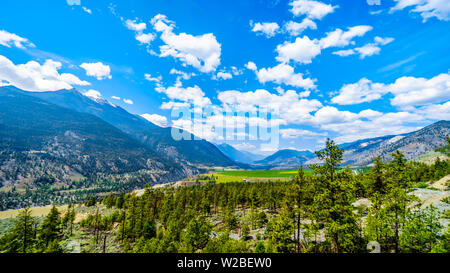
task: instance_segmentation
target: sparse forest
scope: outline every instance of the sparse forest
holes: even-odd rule
[[[393,160],[385,163],[377,156],[372,167],[363,172],[355,172],[349,168],[340,168],[343,152],[333,141],[328,140],[324,149],[315,153],[323,163],[309,166],[313,171],[306,174],[301,166],[294,179],[285,182],[273,181],[255,183],[243,182],[216,183],[213,175],[208,183],[182,187],[153,188],[149,185],[141,196],[134,193],[111,194],[101,199],[92,197],[83,204],[72,205],[62,214],[54,206],[48,215],[39,221],[31,215],[29,209],[22,210],[10,229],[0,237],[0,252],[70,252],[70,243],[81,242],[81,251],[90,252],[173,253],[179,252],[234,253],[250,252],[261,253],[357,253],[373,251],[367,247],[374,244],[380,247],[381,252],[408,253],[450,252],[450,229],[444,227],[441,220],[450,218],[448,212],[442,212],[432,206],[421,207],[421,202],[413,193],[415,189],[426,187],[425,182],[438,180],[450,173],[450,161],[437,159],[434,164],[428,165],[416,162],[407,162],[401,152],[392,153]]]

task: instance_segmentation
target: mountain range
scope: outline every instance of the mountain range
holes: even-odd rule
[[[261,160],[265,157],[263,155],[255,154],[247,151],[243,151],[239,150],[228,144],[224,143],[216,145],[219,149],[221,151],[227,156],[233,160],[237,162],[246,163],[251,163],[255,161]]]
[[[77,112],[51,103],[9,87],[1,87],[0,95],[0,183],[10,183],[31,185],[35,181],[44,177],[48,180],[61,183],[70,181],[72,177],[83,176],[88,177],[95,173],[99,173],[117,175],[145,170],[150,181],[170,181],[194,173],[195,170],[186,168],[174,162],[167,161],[154,151],[112,125],[93,115]]]
[[[28,94],[39,98],[49,102],[78,112],[91,114],[98,117],[131,136],[143,144],[149,147],[165,157],[184,165],[193,165],[193,167],[204,166],[237,166],[238,164],[223,154],[214,144],[202,139],[194,139],[193,135],[180,129],[181,133],[187,135],[189,140],[182,139],[178,141],[173,139],[171,135],[172,131],[172,127],[160,127],[150,122],[139,116],[131,114],[124,109],[109,102],[103,99],[93,99],[85,96],[74,89],[48,92],[25,92]]]
[[[171,135],[173,128],[158,126],[137,115],[131,114],[124,109],[103,99],[87,97],[74,89],[48,92],[27,92],[11,86],[2,86],[0,92],[0,183],[21,182],[25,183],[51,176],[57,182],[68,181],[77,176],[87,177],[97,173],[108,175],[122,175],[144,171],[146,180],[160,183],[177,180],[213,167],[224,167],[252,169],[295,169],[301,166],[319,162],[313,152],[288,149],[280,150],[267,157],[246,151],[241,151],[225,143],[216,145],[203,139],[194,139],[192,134],[184,132],[194,140],[175,141]],[[414,132],[398,135],[392,135],[360,140],[338,145],[345,149],[343,165],[364,166],[372,163],[374,157],[381,156],[385,160],[390,160],[390,154],[398,149],[409,159],[413,159],[420,155],[427,153],[445,144],[445,136],[450,135],[450,121],[439,121]]]
[[[392,159],[391,154],[397,150],[403,153],[407,160],[412,160],[423,154],[434,151],[436,148],[446,145],[445,137],[450,135],[450,121],[442,120],[416,131],[404,134],[384,136],[380,137],[360,140],[354,142],[341,144],[339,146],[344,149],[343,160],[342,165],[361,166],[371,165],[374,157],[381,156],[384,161],[388,161]],[[307,161],[306,164],[311,164],[319,162],[316,157]]]

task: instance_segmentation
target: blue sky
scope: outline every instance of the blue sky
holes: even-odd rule
[[[216,143],[226,142],[240,149],[267,154],[277,148],[318,149],[328,136],[341,143],[363,138],[409,132],[450,116],[450,2],[443,0],[381,0],[335,1],[327,0],[183,1],[117,1],[85,0],[35,1],[4,0],[0,5],[0,85],[12,84],[29,91],[51,91],[72,87],[95,99],[102,98],[161,125],[182,127]],[[260,146],[264,141],[259,138],[253,139],[248,129],[249,119],[227,116],[222,113],[256,111],[259,105],[275,113],[270,121],[279,126],[279,143],[273,149]],[[203,107],[215,112],[214,117],[189,119],[170,116],[181,107],[188,107],[192,113]],[[242,131],[237,130],[229,140],[216,129],[233,127],[230,122],[237,122],[234,127],[247,128]],[[255,123],[265,127],[263,120],[255,118]]]

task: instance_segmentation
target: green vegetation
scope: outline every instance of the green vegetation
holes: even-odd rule
[[[325,163],[310,166],[313,171],[306,171],[300,168],[294,177],[281,181],[266,180],[259,183],[243,182],[216,183],[212,177],[208,183],[182,187],[155,188],[149,187],[139,197],[135,193],[105,196],[100,202],[92,197],[82,207],[69,207],[63,215],[54,206],[42,221],[32,216],[29,209],[22,210],[8,231],[0,236],[0,252],[53,252],[70,251],[70,242],[80,242],[82,252],[120,252],[151,253],[200,252],[256,252],[355,253],[366,252],[368,241],[378,241],[382,252],[409,253],[450,252],[449,242],[450,230],[444,230],[438,219],[448,216],[448,210],[443,216],[433,207],[421,208],[417,198],[411,194],[415,187],[426,181],[438,179],[450,173],[450,161],[437,161],[431,165],[406,161],[400,152],[392,153],[393,161],[385,163],[379,158],[375,158],[374,167],[364,172],[354,172],[348,168],[339,169],[343,152],[333,141],[327,140],[325,149],[315,154]],[[362,198],[369,199],[371,206],[356,206],[355,201]],[[77,214],[83,219],[77,221]]]
[[[297,173],[297,170],[228,170],[224,171],[216,171],[212,173],[198,176],[198,181],[205,182],[227,183],[232,182],[257,182],[280,181],[288,181],[293,179]],[[312,174],[313,170],[306,170],[305,172],[308,174]]]

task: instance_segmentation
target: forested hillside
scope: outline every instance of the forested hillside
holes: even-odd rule
[[[101,186],[120,188],[121,182],[132,182],[126,188],[133,189],[139,185],[139,180],[146,181],[140,187],[148,183],[171,181],[177,180],[193,172],[175,163],[165,160],[153,151],[118,129],[93,115],[80,113],[50,103],[3,86],[0,90],[0,185],[11,190],[0,192],[0,210],[27,206],[26,198],[33,205],[49,203],[62,195],[69,195],[63,190],[81,190],[86,189],[94,185],[99,187],[96,192],[106,189]],[[16,189],[26,190],[25,194],[19,194]],[[124,179],[124,176],[133,176],[135,180]],[[55,194],[56,191],[63,191],[59,194]]]
[[[238,166],[238,164],[226,156],[213,144],[205,140],[197,138],[193,135],[184,130],[180,130],[180,134],[186,135],[188,140],[174,140],[172,136],[172,127],[160,127],[150,122],[139,116],[131,114],[121,107],[114,105],[103,99],[93,99],[85,96],[73,88],[72,90],[62,90],[50,92],[26,92],[26,93],[57,105],[83,113],[88,113],[98,117],[133,137],[156,152],[163,158],[169,157],[166,160],[174,161],[184,165],[188,168],[194,168],[189,165],[224,166]],[[25,92],[20,90],[16,89],[17,92]]]

